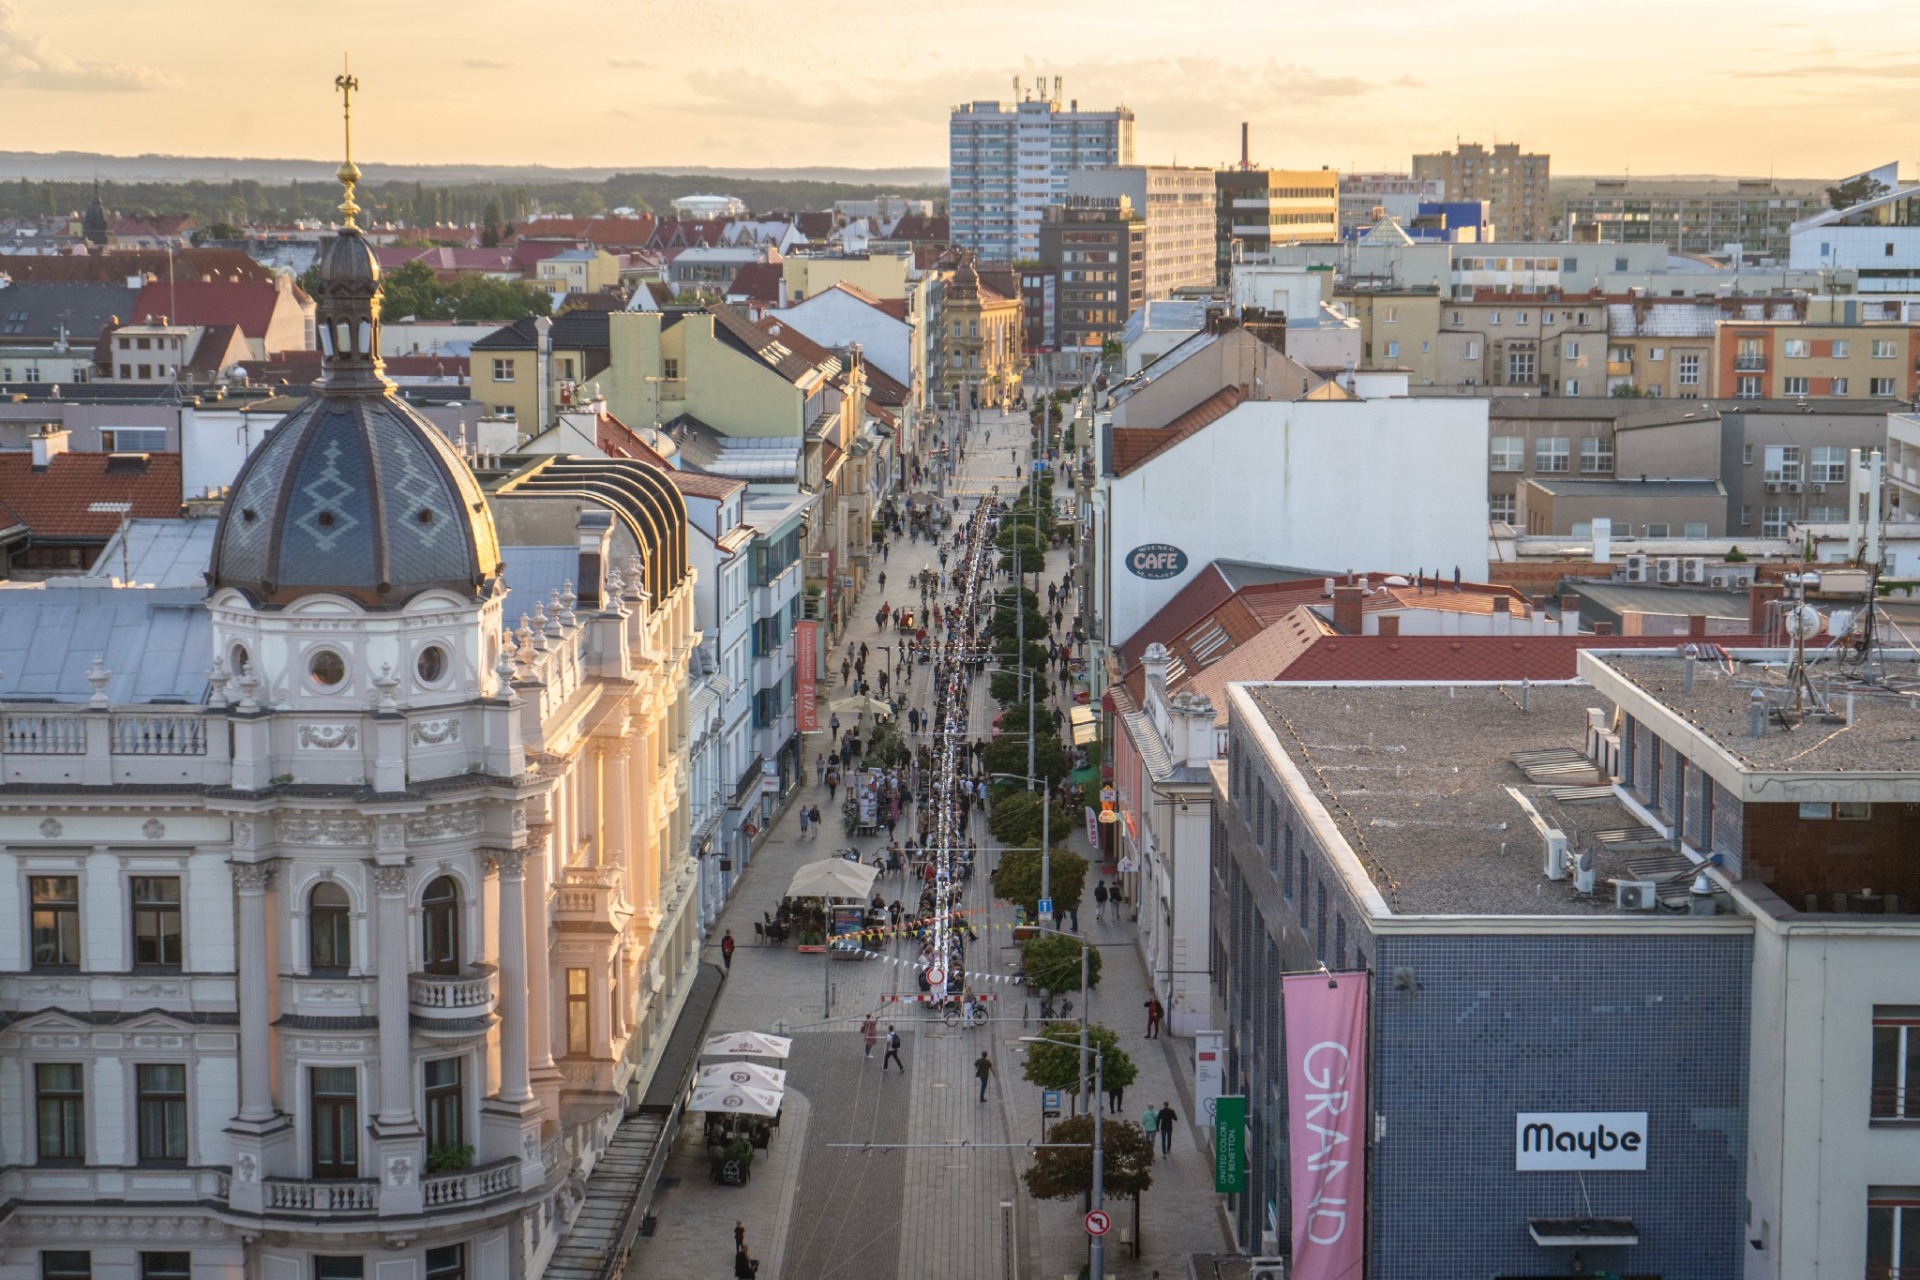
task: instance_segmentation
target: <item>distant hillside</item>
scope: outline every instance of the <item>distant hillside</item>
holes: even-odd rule
[[[115,156],[81,152],[44,153],[0,150],[0,180],[91,181],[95,178],[122,183],[164,183],[249,181],[268,184],[330,180],[338,161],[290,159],[174,156],[163,155]],[[478,183],[504,184],[598,183],[619,174],[639,172],[639,165],[577,168],[475,164],[407,165],[372,163],[363,166],[368,182],[418,182],[439,185]],[[881,187],[945,185],[947,174],[944,168],[859,169],[820,166],[773,169],[720,168],[694,165],[646,165],[645,172],[663,175],[696,175],[780,182],[807,181]]]

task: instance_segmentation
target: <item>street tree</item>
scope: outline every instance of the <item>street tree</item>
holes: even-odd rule
[[[1042,859],[1038,849],[1016,849],[1003,852],[992,876],[992,885],[996,897],[1022,906],[1030,919],[1037,917],[1042,875]],[[1056,916],[1080,904],[1088,863],[1081,855],[1065,849],[1053,849],[1050,859],[1050,891],[1054,900]]]
[[[1046,1135],[1049,1145],[1036,1149],[1033,1166],[1022,1175],[1029,1191],[1036,1199],[1059,1200],[1091,1197],[1093,1117],[1086,1113],[1057,1121]],[[1125,1197],[1135,1199],[1151,1187],[1154,1156],[1152,1139],[1132,1120],[1108,1120],[1103,1125],[1103,1194],[1114,1199]]]
[[[1077,990],[1081,984],[1081,955],[1085,952],[1087,961],[1086,984],[1089,989],[1097,988],[1101,979],[1102,955],[1098,948],[1090,946],[1078,938],[1055,933],[1040,933],[1030,938],[1022,945],[1021,960],[1028,984],[1041,992],[1056,993]]]
[[[1073,1093],[1077,1098],[1082,1092],[1077,1086],[1080,1079],[1078,1042],[1079,1023],[1070,1021],[1049,1022],[1038,1035],[1046,1039],[1027,1045],[1024,1077],[1039,1088]],[[1099,1023],[1088,1026],[1087,1093],[1093,1088],[1094,1063],[1093,1048],[1097,1046],[1104,1052],[1104,1067],[1100,1073],[1102,1086],[1110,1090],[1124,1090],[1137,1079],[1138,1067],[1119,1045],[1116,1033]]]

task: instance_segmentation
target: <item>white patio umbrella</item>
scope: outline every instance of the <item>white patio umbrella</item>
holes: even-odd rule
[[[830,858],[802,866],[796,873],[787,892],[789,898],[813,897],[866,900],[878,875],[878,868],[840,858]]]
[[[725,1087],[696,1087],[688,1104],[688,1110],[711,1113],[741,1114],[768,1117],[778,1116],[783,1095],[749,1086],[735,1086],[730,1084]]]
[[[752,1031],[719,1034],[709,1038],[703,1046],[702,1055],[721,1057],[766,1057],[784,1060],[790,1055],[792,1042],[791,1038]]]
[[[711,1064],[700,1069],[696,1077],[696,1087],[728,1089],[743,1086],[779,1093],[785,1090],[787,1074],[785,1070],[744,1061]]]

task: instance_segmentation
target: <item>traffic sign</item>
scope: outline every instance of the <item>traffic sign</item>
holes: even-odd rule
[[[1062,1093],[1058,1090],[1043,1090],[1042,1103],[1043,1118],[1056,1118],[1060,1116],[1062,1104]]]
[[[930,987],[940,987],[945,984],[947,975],[942,967],[936,965],[929,968],[927,972],[927,980]]]
[[[1084,1221],[1087,1233],[1093,1236],[1101,1236],[1107,1233],[1111,1225],[1108,1214],[1102,1210],[1094,1210],[1087,1213]]]
[[[1044,918],[1050,918],[1053,913],[1053,900],[1050,898],[1042,898],[1037,901],[1038,914]]]

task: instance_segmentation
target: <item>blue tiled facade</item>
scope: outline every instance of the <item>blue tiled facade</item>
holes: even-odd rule
[[[1527,1219],[1592,1215],[1633,1218],[1643,1243],[1631,1249],[1582,1249],[1586,1272],[1708,1280],[1739,1274],[1743,1236],[1750,939],[1744,935],[1649,931],[1636,935],[1462,933],[1378,935],[1289,802],[1269,764],[1238,731],[1229,738],[1229,794],[1215,804],[1215,985],[1227,1017],[1227,1092],[1247,1095],[1250,1131],[1249,1192],[1232,1200],[1241,1245],[1258,1252],[1263,1230],[1274,1224],[1282,1252],[1288,1247],[1285,1055],[1279,976],[1319,966],[1372,971],[1371,1107],[1382,1125],[1369,1149],[1369,1273],[1374,1279],[1565,1274],[1570,1253],[1534,1244]],[[1576,1174],[1515,1171],[1515,1114],[1522,1111],[1647,1111],[1650,1130],[1646,1172]],[[1632,756],[1652,784],[1654,740],[1642,728]],[[1715,820],[1716,847],[1724,825],[1738,839],[1737,814]],[[1671,754],[1662,774],[1679,778]]]

